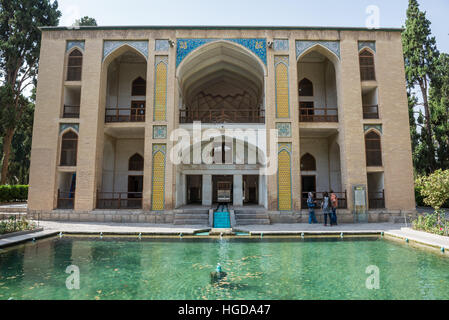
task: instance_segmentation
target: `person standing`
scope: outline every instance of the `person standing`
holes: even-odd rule
[[[324,226],[327,226],[328,215],[329,217],[329,221],[332,225],[332,221],[331,208],[329,195],[326,191],[324,194],[323,201],[321,206],[324,216]]]
[[[336,212],[338,207],[338,198],[336,194],[331,190],[331,198],[330,196],[332,214],[331,217],[331,226],[334,225],[338,225],[337,220],[337,216]]]
[[[316,205],[315,201],[313,197],[313,193],[311,192],[308,193],[308,198],[307,203],[309,210],[309,224],[316,224],[318,223],[315,215],[315,209]]]

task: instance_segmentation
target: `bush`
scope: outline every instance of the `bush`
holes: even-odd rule
[[[436,213],[423,216],[419,216],[418,219],[414,220],[412,224],[413,225],[413,229],[427,232],[435,234],[444,236],[448,236],[449,230],[449,221],[445,220],[444,215],[439,215],[439,213]]]
[[[421,201],[421,196],[424,203],[430,206],[437,211],[444,207],[449,200],[449,170],[444,171],[440,169],[430,175],[418,177],[415,182],[415,185],[419,192],[420,196],[417,201]]]
[[[36,224],[33,222],[31,222],[23,217],[19,219],[14,216],[12,216],[7,220],[0,221],[0,234],[12,233],[15,232],[32,230],[36,228]]]
[[[28,197],[28,185],[4,185],[0,186],[0,203],[11,202],[17,202],[26,201]]]

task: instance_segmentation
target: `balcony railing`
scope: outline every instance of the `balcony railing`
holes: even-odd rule
[[[344,192],[334,192],[338,199],[338,209],[347,209],[347,193],[346,191]],[[320,209],[321,208],[321,204],[324,198],[324,192],[313,192],[314,198],[316,201],[316,209]],[[302,199],[301,204],[303,209],[307,209],[308,207],[307,202],[308,196],[308,192],[303,192],[302,195]],[[329,199],[331,194],[329,192]]]
[[[59,209],[74,209],[75,196],[75,192],[70,192],[58,190],[58,194],[57,207]]]
[[[79,118],[80,112],[80,106],[76,106],[64,105],[63,116],[63,118]]]
[[[364,105],[363,108],[363,118],[366,119],[379,119],[379,110],[378,105]]]
[[[105,117],[105,123],[128,122],[145,122],[145,108],[106,108]]]
[[[338,122],[338,108],[315,108],[299,107],[299,121],[302,122]]]
[[[180,110],[180,123],[192,123],[195,121],[200,121],[206,123],[265,123],[265,111],[258,109],[247,109],[231,110],[222,108],[220,109],[198,110]]]
[[[142,192],[97,192],[97,209],[142,209]]]
[[[384,209],[385,207],[385,195],[384,190],[380,192],[369,192],[368,195],[369,209]]]

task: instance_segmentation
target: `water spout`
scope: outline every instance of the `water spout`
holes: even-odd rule
[[[138,238],[141,239],[142,235],[142,233],[139,233]]]
[[[61,231],[59,234],[60,239],[61,238],[63,237],[63,233]]]

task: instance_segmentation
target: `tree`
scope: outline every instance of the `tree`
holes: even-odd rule
[[[75,25],[80,26],[97,26],[97,24],[96,19],[86,16],[85,16],[80,19],[78,19],[75,21]]]
[[[23,96],[27,88],[35,85],[39,58],[41,33],[38,27],[43,26],[53,26],[58,25],[61,13],[58,9],[57,0],[52,3],[48,0],[0,0],[0,77],[3,89],[0,97],[2,101],[0,113],[1,117],[0,130],[2,141],[3,157],[0,184],[5,184],[8,177],[8,167],[10,162],[12,141],[17,127],[22,121],[30,101]]]
[[[409,5],[407,11],[407,18],[404,31],[402,35],[405,63],[405,68],[408,90],[416,99],[417,95],[412,93],[417,86],[423,99],[422,103],[416,103],[415,106],[422,107],[424,113],[417,111],[418,115],[417,125],[421,127],[420,136],[420,145],[415,147],[415,152],[421,153],[417,156],[424,158],[423,168],[415,168],[419,171],[423,171],[427,173],[431,173],[437,168],[434,136],[433,132],[432,113],[429,101],[429,90],[433,75],[437,69],[436,65],[439,54],[436,46],[436,42],[435,38],[431,36],[430,22],[426,17],[426,13],[419,10],[418,0],[409,0]],[[413,108],[413,116],[417,112]]]
[[[421,195],[423,196],[425,204],[429,205],[437,211],[438,211],[442,208],[444,204],[449,198],[449,170],[444,171],[440,169],[428,176],[424,176],[417,179],[417,184],[421,189]]]
[[[442,53],[437,61],[436,70],[433,77],[432,85],[430,91],[430,102],[432,113],[432,124],[434,132],[435,140],[437,147],[436,153],[437,159],[437,167],[444,169],[449,169],[449,54]]]

